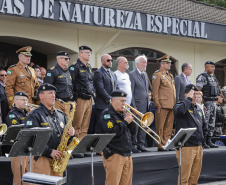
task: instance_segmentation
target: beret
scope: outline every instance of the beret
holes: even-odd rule
[[[211,61],[207,61],[206,63],[205,61],[205,65],[210,64],[215,66],[215,63]]]
[[[79,49],[79,51],[84,50],[90,50],[92,53],[92,49],[90,47],[86,46],[80,46]]]
[[[116,90],[111,93],[111,97],[126,97],[127,95],[127,93],[122,90]]]
[[[69,57],[70,56],[68,52],[64,51],[61,51],[57,52],[56,56],[68,56]]]
[[[193,89],[194,91],[198,91],[197,87],[196,86],[192,84],[188,84],[187,86],[186,84],[185,91]]]
[[[42,91],[48,91],[52,90],[56,91],[56,87],[51,84],[45,83],[41,85],[40,85],[38,89],[38,94]]]
[[[24,96],[28,98],[29,98],[27,94],[25,92],[19,91],[17,92],[16,92],[14,96]]]

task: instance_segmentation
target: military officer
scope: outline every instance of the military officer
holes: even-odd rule
[[[133,121],[133,116],[129,113],[124,114],[124,107],[126,103],[126,99],[127,93],[121,90],[116,90],[111,93],[112,103],[102,113],[99,120],[100,129],[100,133],[117,133],[114,137],[103,151],[103,164],[105,169],[106,175],[105,185],[132,185],[133,164],[131,156],[132,146],[131,134],[135,134],[136,125]]]
[[[70,73],[71,73],[73,84],[73,88],[74,100],[76,101],[77,105],[77,109],[75,113],[73,125],[74,128],[77,136],[80,141],[87,133],[90,121],[91,114],[92,110],[93,97],[94,93],[93,80],[92,81],[93,76],[92,69],[91,65],[88,63],[90,59],[91,53],[92,55],[92,50],[90,47],[86,46],[80,46],[79,49],[79,57],[77,61],[72,64],[69,68]]]
[[[153,74],[152,81],[152,91],[155,107],[155,112],[156,130],[161,139],[161,143],[158,146],[158,150],[161,151],[166,151],[161,146],[165,145],[168,140],[171,137],[174,119],[173,108],[176,102],[176,94],[173,75],[168,72],[170,70],[171,64],[171,60],[169,60],[169,56],[165,56],[161,58],[160,59],[160,70],[158,70]]]
[[[204,139],[207,134],[207,124],[204,117],[203,113],[200,107],[195,103],[197,98],[198,90],[196,86],[192,84],[190,84],[185,87],[185,100],[179,102],[175,105],[173,109],[175,117],[175,129],[176,133],[182,128],[192,128],[196,127],[197,129],[186,142],[183,147],[181,151],[181,155],[182,177],[182,185],[197,185],[198,179],[201,171],[203,154],[203,150],[202,145],[205,140]],[[178,164],[180,163],[179,156],[179,150],[177,150],[176,153]],[[180,180],[179,182],[180,177],[178,177],[178,185],[180,185]]]
[[[46,76],[44,80],[44,83],[48,83],[54,85],[56,88],[56,96],[57,100],[55,104],[55,106],[56,108],[62,110],[68,117],[69,115],[70,110],[70,106],[69,104],[65,104],[64,102],[73,101],[73,88],[71,75],[68,69],[70,58],[70,56],[68,52],[63,51],[59,51],[56,55],[57,62],[55,66],[51,67],[47,72]]]
[[[62,176],[64,174],[54,172],[51,166],[52,159],[57,159],[61,157],[62,153],[61,151],[57,150],[57,148],[60,143],[62,135],[64,131],[64,128],[68,120],[66,115],[60,110],[54,108],[56,88],[50,84],[42,84],[38,89],[38,93],[40,100],[40,106],[32,111],[24,121],[25,128],[42,127],[51,127],[53,130],[52,134],[41,156],[33,158],[32,165],[33,165],[32,170],[33,172],[48,175],[58,176]],[[74,130],[72,126],[67,133],[71,136],[74,136]]]
[[[7,73],[6,85],[5,89],[10,107],[12,108],[13,99],[16,92],[21,91],[25,92],[28,95],[30,103],[34,104],[37,99],[35,93],[39,87],[39,83],[35,74],[35,73],[34,69],[28,66],[30,62],[32,54],[31,53],[32,47],[28,46],[20,49],[15,52],[18,53],[19,62],[16,64],[9,67]]]
[[[217,81],[215,77],[214,76],[215,67],[215,63],[211,61],[207,61],[205,64],[205,72],[200,74],[196,79],[196,85],[199,90],[202,91],[203,95],[204,105],[206,107],[205,118],[208,125],[208,132],[206,140],[206,144],[210,146],[212,148],[217,148],[218,146],[212,143],[211,138],[213,136],[215,127],[216,111],[216,103],[217,97],[219,94],[219,89],[217,85]]]

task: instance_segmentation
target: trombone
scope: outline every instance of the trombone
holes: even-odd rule
[[[151,129],[147,127],[150,126],[154,119],[154,116],[152,112],[148,112],[144,114],[143,114],[134,108],[127,104],[124,107],[124,108],[127,112],[131,113],[133,117],[137,119],[140,123],[140,124],[134,120],[132,121],[137,125],[153,139],[159,144],[161,143],[161,138]],[[144,129],[145,127],[149,129],[157,138],[157,139]],[[136,114],[142,118],[140,119],[138,118],[135,114]],[[130,109],[135,113],[133,113],[128,109]]]
[[[5,124],[1,124],[0,127],[0,136],[4,135],[6,133],[7,129],[7,125]]]

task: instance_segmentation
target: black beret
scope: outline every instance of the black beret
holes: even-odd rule
[[[56,56],[68,56],[69,57],[70,56],[68,52],[64,51],[61,51],[57,52]]]
[[[25,92],[19,91],[15,93],[15,96],[24,96],[28,98],[29,98],[27,94]]]
[[[56,87],[51,84],[45,83],[41,85],[40,85],[38,89],[38,94],[42,91],[48,91],[52,90],[56,91]]]
[[[90,50],[92,53],[92,49],[90,47],[86,46],[80,46],[79,49],[79,51],[84,50]]]
[[[116,90],[111,93],[111,97],[126,97],[127,95],[127,93],[122,90]]]
[[[211,61],[207,61],[205,64],[205,65],[210,64],[215,66],[215,63]]]
[[[193,89],[194,91],[198,91],[197,87],[196,86],[192,84],[188,84],[187,86],[186,84],[185,91]]]

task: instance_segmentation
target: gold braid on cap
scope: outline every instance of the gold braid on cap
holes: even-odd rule
[[[167,55],[165,55],[160,58],[156,59],[158,61],[164,61],[162,62],[166,61],[169,61],[170,59],[169,60],[170,56],[166,54]]]

